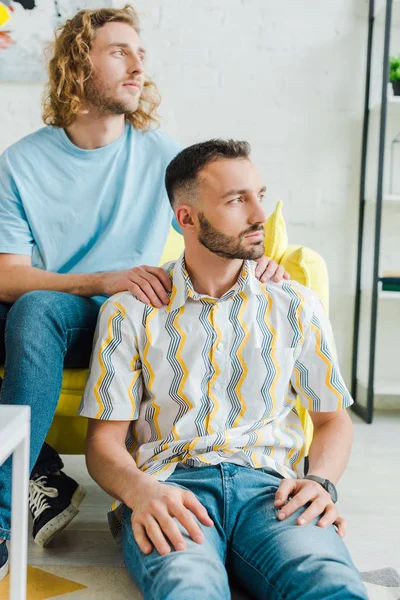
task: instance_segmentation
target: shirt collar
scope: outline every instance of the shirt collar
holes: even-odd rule
[[[231,299],[239,293],[244,291],[247,287],[253,292],[257,293],[261,284],[255,276],[255,270],[256,264],[252,261],[244,260],[241,272],[235,284],[218,300],[205,295],[198,294],[194,289],[189,274],[187,272],[183,253],[176,262],[171,274],[172,278],[172,290],[169,303],[167,307],[168,312],[181,308],[186,302],[188,298],[197,301],[203,301],[215,304],[221,302]]]

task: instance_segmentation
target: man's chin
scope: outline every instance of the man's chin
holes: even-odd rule
[[[139,106],[139,101],[125,102],[121,102],[115,101],[114,103],[110,102],[107,107],[110,113],[114,114],[127,115],[131,114],[137,111]]]
[[[137,103],[133,105],[126,105],[123,109],[121,113],[127,115],[135,113],[138,109],[138,103]]]
[[[250,248],[248,249],[247,256],[248,256],[247,260],[259,260],[264,254],[264,243],[262,242],[258,242],[260,243],[255,244]]]

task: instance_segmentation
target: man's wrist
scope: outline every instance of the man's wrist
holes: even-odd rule
[[[104,273],[102,272],[92,273],[92,278],[93,292],[95,292],[91,295],[101,295],[105,293],[104,284]]]
[[[138,496],[144,492],[146,488],[153,485],[156,482],[153,477],[143,472],[135,466],[133,467],[129,467],[124,474],[124,478],[126,482],[125,488],[121,494],[121,499],[124,504],[133,510],[138,500]]]
[[[334,484],[328,479],[312,474],[308,474],[303,478],[316,482],[322,486],[330,495],[333,502],[336,503],[338,499],[338,496],[336,488]]]

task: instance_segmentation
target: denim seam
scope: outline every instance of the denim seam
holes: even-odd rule
[[[253,569],[260,575],[267,585],[268,586],[272,588],[277,595],[280,600],[285,600],[283,596],[281,595],[273,584],[267,580],[264,574],[256,567],[249,562],[240,554],[235,550],[231,547],[231,552],[235,554],[252,569]]]
[[[226,487],[226,483],[224,473],[222,466],[220,466],[220,470],[222,482],[223,500],[223,512],[222,527],[224,531],[226,531],[227,511]]]

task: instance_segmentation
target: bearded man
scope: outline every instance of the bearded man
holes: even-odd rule
[[[147,600],[230,600],[229,579],[234,579],[252,598],[278,600],[366,600],[367,594],[343,541],[346,525],[336,505],[336,485],[348,461],[352,440],[352,424],[346,410],[353,402],[340,373],[330,323],[316,294],[296,282],[262,283],[255,276],[256,262],[264,253],[265,183],[251,160],[249,144],[232,140],[211,140],[188,147],[174,158],[166,170],[166,188],[184,237],[185,251],[178,260],[164,266],[173,286],[167,307],[151,308],[127,291],[110,297],[100,315],[89,376],[80,413],[89,418],[86,458],[89,472],[102,488],[122,503],[108,515],[112,531],[123,546],[125,564]],[[306,471],[305,439],[295,404],[296,395],[309,412],[315,428]]]

